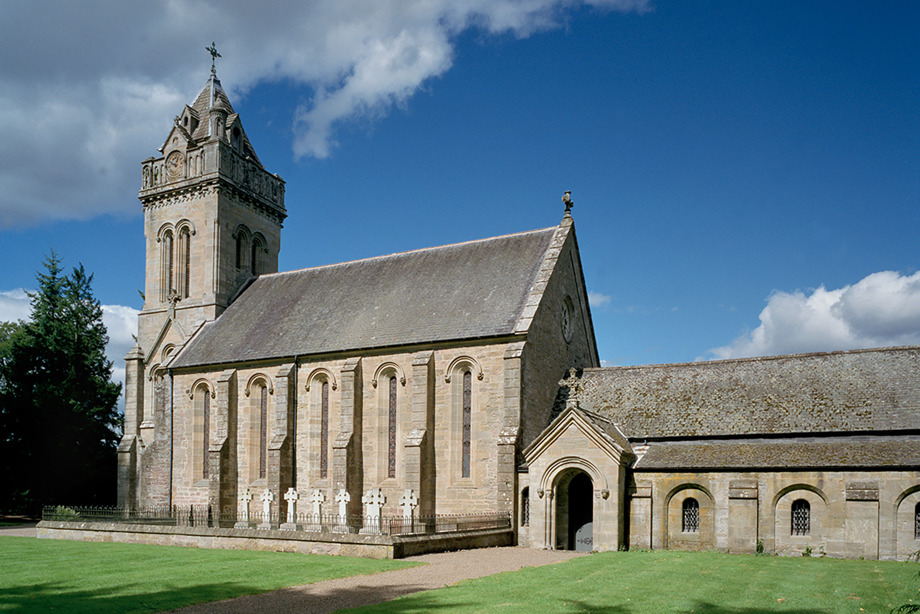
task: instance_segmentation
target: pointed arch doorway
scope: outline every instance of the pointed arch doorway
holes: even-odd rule
[[[579,469],[571,469],[560,474],[556,481],[555,490],[555,499],[556,549],[562,550],[593,551],[593,522],[594,518],[593,499],[594,486],[591,478],[586,472]]]

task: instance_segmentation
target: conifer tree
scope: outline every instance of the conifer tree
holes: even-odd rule
[[[0,352],[0,417],[4,431],[0,461],[5,479],[0,484],[0,500],[16,511],[37,512],[41,505],[74,503],[101,504],[113,502],[116,476],[116,452],[120,419],[116,408],[121,386],[112,382],[112,364],[103,354],[108,339],[99,302],[92,294],[92,278],[80,264],[69,276],[62,275],[61,260],[53,252],[45,262],[45,271],[37,274],[38,290],[32,295],[32,319],[9,332]]]

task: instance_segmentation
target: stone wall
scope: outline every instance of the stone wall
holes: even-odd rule
[[[754,552],[759,540],[766,552],[787,555],[802,555],[809,547],[813,555],[890,560],[903,560],[912,552],[920,550],[914,527],[916,505],[920,500],[920,471],[794,471],[782,472],[634,473],[627,500],[629,508],[629,545],[633,548],[708,549],[729,552]],[[681,502],[690,496],[699,502],[700,523],[698,532],[686,533],[681,528]],[[810,524],[806,534],[795,535],[792,526],[792,507],[798,499],[808,502]]]

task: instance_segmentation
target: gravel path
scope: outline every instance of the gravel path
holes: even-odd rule
[[[0,536],[6,535],[10,536],[31,537],[36,537],[36,527],[37,521],[24,524],[11,526],[0,526]]]
[[[297,586],[266,593],[192,606],[174,611],[183,614],[218,613],[222,614],[295,613],[324,614],[341,609],[376,604],[404,595],[426,590],[445,587],[463,580],[487,576],[506,571],[561,562],[583,554],[567,551],[548,551],[517,547],[502,547],[423,555],[404,559],[428,563],[423,566],[368,575],[356,576]]]

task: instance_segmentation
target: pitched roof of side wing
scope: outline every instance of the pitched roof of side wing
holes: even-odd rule
[[[583,372],[584,391],[580,399],[584,405],[612,420],[631,439],[777,435],[809,433],[842,433],[920,430],[920,345],[908,347],[778,356],[665,365],[587,369]]]
[[[173,361],[172,368],[455,340],[481,338],[514,334],[540,267],[559,228],[555,227],[528,232],[259,277],[215,321],[205,324]]]

